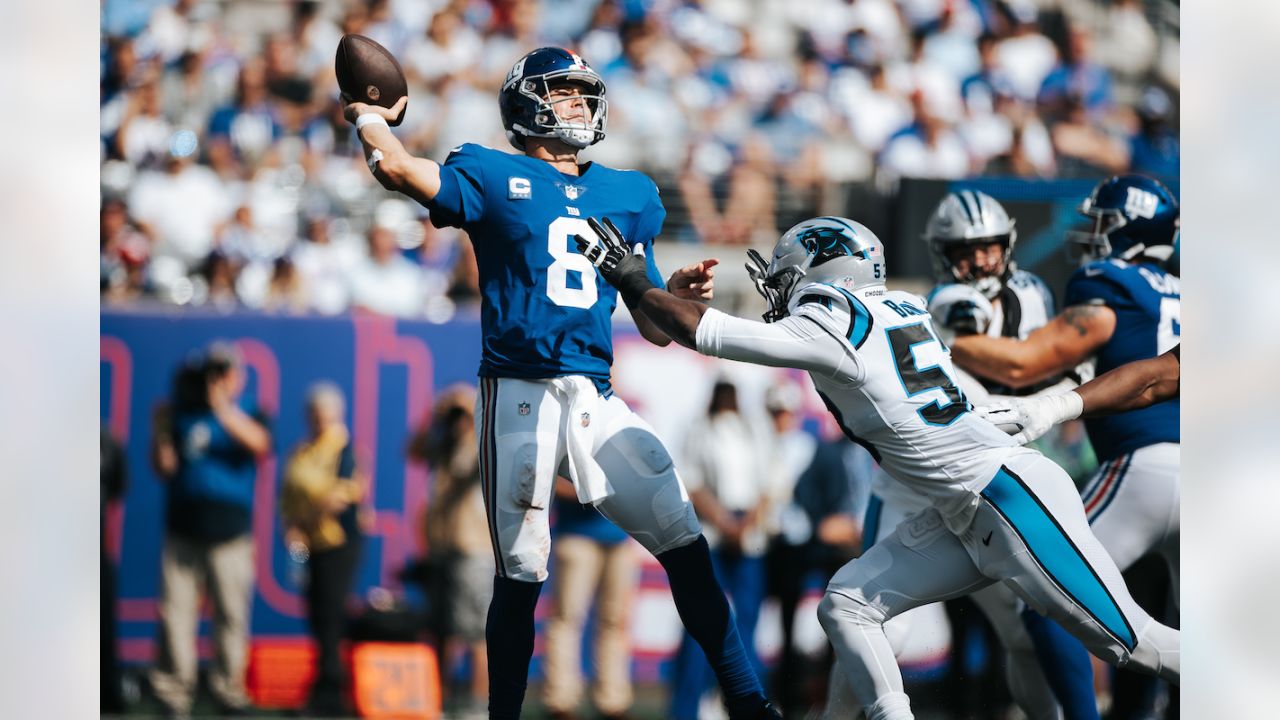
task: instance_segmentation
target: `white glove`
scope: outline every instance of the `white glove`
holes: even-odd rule
[[[940,287],[929,297],[928,308],[937,326],[949,331],[948,335],[985,334],[994,316],[994,309],[991,302],[978,290],[966,284],[957,283]]]
[[[998,400],[975,408],[976,413],[1013,437],[1016,444],[1025,444],[1040,437],[1056,424],[1079,417],[1083,408],[1082,397],[1073,390],[1064,394],[1026,398],[1013,398]]]

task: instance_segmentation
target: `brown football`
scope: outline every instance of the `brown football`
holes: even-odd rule
[[[343,95],[355,101],[391,108],[399,99],[407,94],[406,78],[396,58],[384,47],[370,38],[356,34],[346,34],[341,38],[336,51],[335,70],[339,86]],[[399,125],[405,115],[403,110],[398,118],[388,123],[393,126]]]

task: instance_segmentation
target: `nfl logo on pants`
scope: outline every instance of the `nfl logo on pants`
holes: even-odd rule
[[[530,404],[526,402],[522,402],[518,404],[518,413],[522,416],[526,416],[530,414],[531,408]]]

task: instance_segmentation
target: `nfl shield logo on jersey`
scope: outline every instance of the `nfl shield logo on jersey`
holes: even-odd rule
[[[519,415],[523,416],[527,416],[530,414],[531,408],[530,404],[527,402],[520,402],[517,407]]]
[[[566,197],[570,200],[576,200],[583,192],[584,188],[570,184],[564,184],[562,189]]]
[[[589,412],[582,412],[580,420],[581,424],[584,428],[589,426],[591,418]]]

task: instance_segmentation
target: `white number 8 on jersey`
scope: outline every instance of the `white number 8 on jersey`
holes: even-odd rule
[[[576,233],[590,238],[594,233],[584,218],[560,217],[551,223],[548,230],[548,251],[555,260],[548,268],[547,295],[556,305],[586,309],[593,306],[598,298],[595,267],[586,257],[569,248]],[[581,288],[568,287],[568,274],[570,270],[579,272],[581,281]]]

